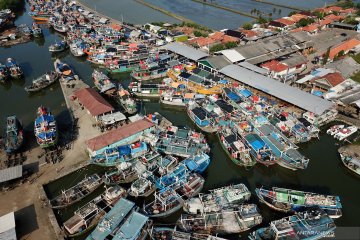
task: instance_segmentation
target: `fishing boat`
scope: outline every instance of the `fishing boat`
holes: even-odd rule
[[[67,49],[68,47],[67,42],[65,41],[58,41],[60,42],[56,42],[56,43],[49,46],[49,52],[55,53],[57,52],[61,52]]]
[[[181,107],[186,107],[186,106],[189,102],[191,100],[195,98],[195,94],[191,93],[187,93],[177,92],[172,90],[170,91],[163,92],[160,98],[160,103],[167,105]]]
[[[146,171],[139,176],[139,178],[132,183],[130,188],[129,191],[129,195],[136,197],[146,197],[151,195],[156,190],[156,186],[155,184],[156,178],[152,172],[148,171]]]
[[[169,187],[171,187],[176,190],[179,187],[184,184],[189,174],[189,170],[187,168],[184,164],[181,163],[176,166],[174,170],[156,180],[156,187],[159,189],[165,189]]]
[[[194,101],[192,101],[188,104],[187,109],[187,113],[191,120],[203,131],[208,133],[212,133],[217,131],[218,130],[218,126],[206,110],[199,105]]]
[[[202,154],[196,155],[186,159],[183,162],[187,167],[190,171],[202,174],[203,173],[205,172],[210,163],[210,158],[207,154],[203,153]]]
[[[214,213],[194,214],[182,214],[180,219],[177,222],[177,226],[181,229],[187,232],[195,232],[209,234],[233,234],[243,232],[248,230],[258,225],[262,222],[262,217],[258,211],[256,204],[244,204],[235,208],[222,210],[222,211]]]
[[[8,81],[8,79],[10,75],[9,76],[9,71],[7,67],[4,64],[0,63],[0,82],[4,83],[4,81],[5,83],[7,79]]]
[[[251,125],[248,121],[244,121],[236,125],[239,135],[242,139],[242,140],[245,145],[245,146],[251,151],[249,152],[253,159],[254,159],[258,162],[266,166],[272,165],[276,163],[277,159],[272,152],[268,145],[264,142],[260,136],[253,131],[253,127]]]
[[[68,237],[77,237],[82,235],[88,232],[95,227],[100,220],[106,213],[106,212],[110,211],[111,207],[105,204],[100,196],[98,196],[74,212],[74,215],[63,224],[65,232]]]
[[[179,194],[181,196],[188,199],[191,198],[199,193],[202,189],[204,185],[205,181],[205,179],[200,175],[196,173],[192,172],[188,174],[187,174],[185,178],[182,182],[182,183],[177,186],[173,186]]]
[[[170,155],[167,155],[159,160],[158,165],[158,171],[159,175],[163,176],[164,175],[170,173],[178,164],[178,158],[175,157]]]
[[[109,236],[113,233],[132,211],[136,204],[126,199],[122,198],[116,203],[113,207],[100,221],[97,225],[95,229],[86,239],[89,240],[103,240],[108,239],[108,235]]]
[[[105,184],[110,185],[128,183],[135,181],[138,177],[138,172],[135,166],[135,162],[122,162],[117,165],[117,169],[105,173],[104,178]]]
[[[57,22],[57,23],[52,25],[52,27],[53,27],[55,31],[62,33],[66,33],[69,29],[69,27],[65,24]]]
[[[6,62],[6,67],[8,68],[10,76],[13,78],[20,78],[24,75],[20,67],[17,63],[13,58],[8,58]]]
[[[351,156],[345,152],[343,152],[339,154],[343,163],[346,167],[358,175],[360,175],[360,159],[358,155]]]
[[[340,197],[336,196],[326,195],[308,192],[301,191],[282,188],[273,187],[270,191],[263,188],[257,188],[255,191],[260,201],[264,203],[271,208],[278,211],[287,212],[301,211],[305,208],[318,207],[322,209],[332,218],[338,218],[342,216],[342,206],[340,201]]]
[[[29,14],[34,20],[39,21],[47,21],[54,15],[52,14],[44,12],[32,11],[30,12],[29,13]]]
[[[69,44],[70,52],[76,57],[80,57],[85,55],[86,43],[81,40],[76,40]]]
[[[116,85],[111,81],[109,77],[102,72],[95,70],[94,70],[92,74],[92,76],[94,83],[96,87],[100,92],[101,93],[103,93],[107,95],[112,95],[115,93],[116,89]]]
[[[121,84],[118,84],[118,88],[116,100],[123,108],[128,114],[135,114],[137,111],[137,105],[135,101],[132,97],[130,93],[126,90],[124,88]]]
[[[168,68],[167,67],[165,64],[161,65],[155,64],[155,65],[150,67],[147,69],[134,69],[132,73],[131,72],[131,77],[138,81],[154,80],[166,77]]]
[[[152,202],[146,205],[144,205],[143,210],[149,217],[164,217],[168,216],[177,211],[181,209],[184,203],[184,201],[181,197],[174,189],[170,188],[165,188],[163,189],[155,192],[154,197],[155,195],[155,200]]]
[[[294,144],[279,131],[276,127],[269,123],[267,119],[263,116],[260,115],[255,117],[252,123],[254,127],[254,130],[263,140],[271,149],[274,154],[278,159],[278,164],[283,167],[293,170],[306,169],[308,165],[309,159],[305,158],[297,149],[297,146]]]
[[[17,118],[16,116],[10,116],[6,118],[6,124],[4,132],[4,148],[7,154],[17,151],[22,145],[24,141],[23,130],[23,128],[20,122]]]
[[[127,218],[124,223],[122,223],[118,230],[115,231],[113,235],[114,235],[113,240],[123,240],[127,239],[134,240],[146,240],[148,236],[148,229],[152,226],[152,222],[151,220],[150,222],[148,217],[138,212],[134,211],[127,217]]]
[[[114,166],[122,162],[128,162],[146,153],[148,150],[147,144],[144,142],[136,142],[136,143],[124,145],[105,149],[103,152],[91,157],[90,159],[90,163],[102,166],[111,167],[109,166]]]
[[[178,231],[176,228],[162,227],[158,226],[156,227],[152,227],[149,232],[150,232],[150,236],[152,240],[226,240],[225,238],[221,238],[216,236],[214,236],[207,234],[201,234],[192,232],[190,233]]]
[[[59,73],[58,73],[54,71],[50,71],[42,75],[38,78],[33,80],[31,85],[25,87],[25,91],[30,92],[36,92],[41,90],[51,85],[56,82],[59,78],[60,77]]]
[[[355,126],[348,126],[350,127],[345,127],[339,130],[334,136],[334,138],[339,140],[341,141],[347,138],[352,135],[356,132],[357,132],[358,128]]]
[[[166,88],[166,86],[165,84],[161,84],[151,83],[146,84],[138,82],[131,82],[129,86],[129,91],[134,95],[138,97],[159,97]]]
[[[185,212],[193,214],[198,214],[219,212],[225,209],[231,208],[236,206],[239,204],[249,200],[251,196],[251,192],[248,189],[244,184],[235,184],[237,185],[232,185],[219,188],[211,190],[206,194],[199,194],[198,197],[191,198],[185,201],[183,208]]]
[[[60,74],[62,80],[66,82],[70,82],[70,81],[79,79],[78,76],[79,75],[76,75],[71,67],[67,64],[62,62],[58,59],[56,59],[54,63],[54,67],[56,72]]]
[[[331,135],[332,136],[338,133],[340,129],[341,129],[345,127],[345,125],[333,125],[333,126],[329,128],[326,132],[326,133]]]
[[[69,206],[77,202],[78,202],[87,196],[99,187],[103,182],[102,178],[97,174],[93,174],[92,176],[86,177],[81,181],[74,186],[66,190],[63,190],[60,195],[51,200],[50,201],[51,208],[58,209],[64,208]]]
[[[35,38],[38,38],[43,37],[43,33],[42,30],[38,24],[34,23],[33,22],[32,29],[32,33]]]
[[[249,239],[254,240],[264,240],[287,239],[305,239],[310,240],[321,239],[321,238],[334,236],[334,231],[336,226],[333,220],[323,211],[319,209],[315,209],[297,213],[295,215],[283,218],[279,220],[272,221],[269,227],[259,229],[253,232],[249,235]]]
[[[223,149],[227,154],[228,156],[236,165],[241,166],[249,167],[253,166],[257,163],[256,162],[251,156],[250,152],[250,148],[245,145],[242,141],[242,139],[237,132],[231,130],[231,128],[225,128],[227,127],[224,128],[218,132],[218,138],[220,139],[220,143]]]
[[[53,146],[57,144],[58,137],[58,133],[56,121],[54,117],[46,107],[40,106],[37,111],[38,116],[35,120],[34,129],[35,136],[40,147],[45,148]]]
[[[105,186],[105,192],[101,195],[102,199],[106,202],[106,204],[110,206],[114,206],[121,198],[126,198],[128,194],[127,193],[126,189],[118,185],[114,185],[109,187]]]

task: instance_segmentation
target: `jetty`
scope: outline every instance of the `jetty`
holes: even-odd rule
[[[289,9],[299,11],[306,11],[306,9],[296,7],[288,5],[281,4],[277,3],[269,2],[271,1],[261,0],[251,0],[255,2],[256,2],[270,5],[280,7]]]
[[[230,8],[213,3],[210,3],[203,0],[191,0],[191,1],[206,5],[214,7],[220,9],[237,14],[252,18],[256,19],[259,17],[249,14],[251,13],[244,12]]]

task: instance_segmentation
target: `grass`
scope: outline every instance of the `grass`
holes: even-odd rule
[[[351,55],[351,56],[356,62],[360,64],[360,53],[359,53],[355,55]]]

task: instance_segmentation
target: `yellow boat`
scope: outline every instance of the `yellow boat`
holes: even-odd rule
[[[183,81],[179,80],[177,76],[176,72],[171,69],[167,72],[168,77],[170,77],[173,81],[186,86],[187,88],[188,89],[193,92],[206,95],[220,94],[222,93],[222,89],[228,85],[225,84],[218,84],[209,88],[204,87],[203,85],[194,83],[195,82]]]

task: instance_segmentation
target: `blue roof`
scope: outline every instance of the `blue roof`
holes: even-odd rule
[[[145,216],[137,212],[133,212],[128,218],[126,221],[120,228],[117,232],[113,239],[116,240],[122,240],[126,239],[129,240],[133,240],[138,239],[138,235],[140,234],[142,229],[148,220],[148,217]]]
[[[122,198],[105,216],[99,223],[96,228],[86,239],[89,240],[103,240],[114,231],[114,230],[126,216],[132,209],[135,205],[136,204],[132,202],[123,198]]]
[[[250,91],[247,89],[243,89],[239,91],[241,92],[240,93],[247,98],[251,96],[252,95],[251,91]]]
[[[228,98],[236,102],[240,100],[241,100],[240,96],[235,93],[231,91],[232,92],[228,92],[227,95]]]

